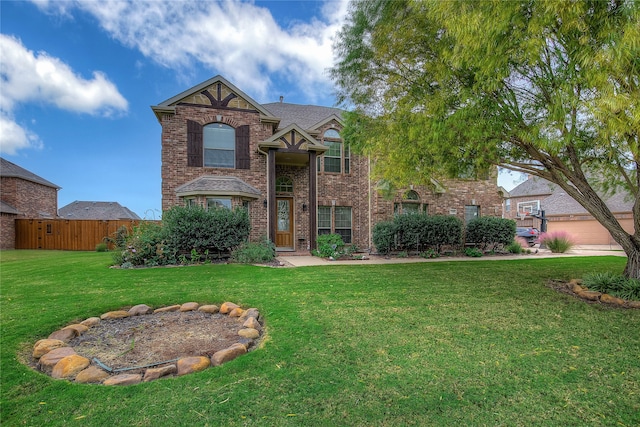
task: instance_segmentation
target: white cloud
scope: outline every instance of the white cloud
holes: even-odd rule
[[[119,92],[114,84],[108,80],[104,74],[95,71],[89,81],[74,73],[70,67],[59,59],[42,52],[35,53],[24,46],[20,40],[0,33],[0,78],[2,82],[2,90],[0,94],[0,106],[2,133],[0,137],[3,152],[12,153],[19,149],[38,147],[41,143],[37,135],[16,123],[13,118],[13,111],[17,105],[34,102],[50,104],[64,110],[95,115],[107,116],[128,111],[128,102]]]
[[[259,98],[266,97],[273,86],[267,75],[273,74],[290,82],[312,99],[317,90],[327,90],[331,85],[325,70],[332,65],[332,38],[343,22],[346,12],[346,0],[328,1],[322,9],[322,17],[310,17],[309,22],[299,22],[284,30],[275,20],[268,9],[257,4],[244,2],[206,2],[194,0],[157,2],[124,1],[110,2],[78,1],[74,6],[94,16],[105,31],[124,45],[138,50],[147,57],[168,68],[187,70],[195,65],[202,66],[224,75],[240,87]],[[37,6],[48,12],[70,13],[69,2],[62,12],[56,2],[39,1]]]
[[[13,155],[19,150],[29,148],[34,148],[38,149],[42,148],[42,144],[37,135],[27,129],[23,128],[8,116],[1,114],[0,117],[0,153],[4,154]]]

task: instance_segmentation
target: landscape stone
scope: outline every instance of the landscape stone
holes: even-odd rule
[[[38,364],[39,368],[46,373],[50,373],[56,364],[63,358],[72,355],[76,354],[75,350],[71,347],[61,347],[53,350],[45,354],[39,359]]]
[[[233,309],[228,313],[229,318],[230,317],[241,317],[244,312],[244,310],[238,307]]]
[[[245,354],[247,351],[245,346],[239,343],[237,343],[227,348],[214,353],[211,359],[212,366],[218,366],[229,361],[234,359],[239,356]]]
[[[250,338],[254,339],[259,337],[260,335],[259,331],[255,329],[251,328],[244,328],[246,329],[241,329],[238,333],[239,336],[246,338]]]
[[[89,328],[88,326],[81,324],[73,324],[62,328],[65,329],[72,329],[76,330],[77,334],[80,335],[88,330]]]
[[[603,302],[618,305],[624,305],[624,300],[608,294],[602,294],[599,301]]]
[[[169,306],[161,308],[154,310],[154,313],[171,312],[177,311],[180,309],[180,305],[171,305],[173,306]]]
[[[601,295],[603,295],[599,292],[595,291],[582,291],[578,293],[577,294],[577,295],[585,299],[593,301],[598,301]]]
[[[632,308],[639,308],[640,310],[640,301],[637,301],[633,300],[635,301],[627,301],[627,306],[628,306]]]
[[[100,383],[105,379],[109,377],[109,373],[101,369],[96,366],[90,366],[77,374],[75,378],[75,382],[80,383]]]
[[[139,383],[142,381],[142,374],[120,374],[111,377],[107,379],[102,383],[105,385],[131,385]]]
[[[205,369],[211,365],[211,362],[209,358],[205,356],[194,356],[192,357],[187,357],[179,359],[177,363],[177,374],[178,376],[192,373],[201,371]]]
[[[252,317],[249,317],[243,324],[242,326],[246,328],[252,328],[257,330],[260,331],[262,330],[262,327],[256,318]]]
[[[169,365],[157,368],[151,368],[147,369],[144,375],[143,380],[145,382],[151,381],[159,378],[163,376],[175,373],[177,370],[176,364]]]
[[[203,305],[198,308],[198,311],[206,313],[213,314],[218,313],[220,309],[217,305]]]
[[[233,303],[229,302],[226,302],[222,304],[219,311],[222,314],[226,314],[230,313],[233,309],[238,308],[239,308],[239,306]]]
[[[87,319],[79,323],[81,324],[90,327],[94,326],[98,324],[99,324],[101,319],[98,317],[91,317]]]
[[[181,312],[194,311],[198,309],[199,305],[198,303],[194,302],[187,302],[189,303],[185,303],[180,306],[180,310]]]
[[[244,318],[255,318],[257,321],[259,318],[259,310],[256,308],[249,308],[249,309],[245,311],[241,317]]]
[[[60,340],[66,342],[70,341],[77,336],[78,336],[78,332],[74,329],[60,329],[50,334],[48,338],[51,339],[55,339]]]
[[[86,358],[76,354],[63,357],[54,367],[51,374],[52,377],[58,379],[73,377],[78,373],[86,368],[90,364],[90,360]]]
[[[115,311],[111,311],[103,314],[99,317],[103,320],[108,319],[119,319],[123,318],[128,317],[130,316],[129,312],[122,310],[119,310]]]
[[[36,342],[34,346],[33,357],[37,359],[41,357],[45,354],[55,349],[65,346],[65,342],[61,340],[55,339],[44,339]]]
[[[569,285],[571,290],[576,293],[577,293],[581,292],[585,290],[583,287],[576,283],[570,283]]]
[[[149,313],[153,311],[152,308],[145,304],[139,304],[132,307],[128,310],[128,313],[132,316],[144,315]]]

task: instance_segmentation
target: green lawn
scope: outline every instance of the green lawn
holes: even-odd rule
[[[625,259],[616,256],[509,261],[443,262],[392,265],[363,265],[276,269],[238,265],[207,265],[192,267],[133,270],[108,269],[110,254],[36,251],[0,252],[1,308],[1,424],[39,426],[76,425],[103,426],[231,426],[254,425],[329,426],[605,425],[631,426],[640,424],[640,310],[613,309],[584,303],[544,286],[548,279],[568,279],[599,271],[623,271]],[[260,309],[265,316],[267,338],[261,348],[220,367],[187,376],[122,387],[74,384],[38,373],[18,362],[18,354],[63,325],[111,310],[143,303],[156,307],[191,301],[214,304],[229,301]]]

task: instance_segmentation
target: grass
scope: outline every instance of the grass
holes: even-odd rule
[[[450,262],[366,266],[362,265],[277,269],[239,265],[216,265],[138,270],[109,269],[110,254],[36,251],[0,252],[1,308],[1,425],[124,425],[273,426],[546,425],[640,425],[640,311],[589,305],[544,286],[548,279],[566,280],[592,272],[623,271],[625,259],[617,256],[506,261]],[[45,376],[19,363],[19,355],[60,326],[111,310],[142,303],[157,307],[190,301],[213,304],[228,301],[259,308],[266,318],[267,339],[259,349],[219,367],[186,376],[121,387],[74,384]]]

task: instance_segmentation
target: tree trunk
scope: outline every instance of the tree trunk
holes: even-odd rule
[[[640,250],[636,250],[631,253],[627,252],[627,263],[624,272],[624,276],[631,278],[640,279]]]

